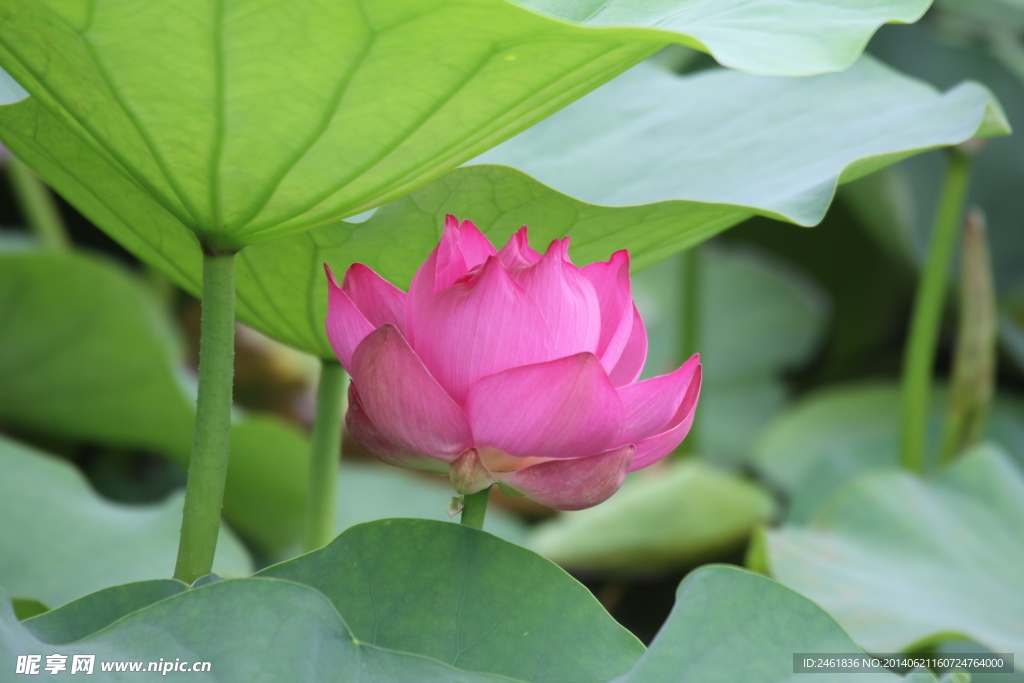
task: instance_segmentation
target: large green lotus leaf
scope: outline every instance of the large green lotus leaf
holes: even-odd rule
[[[785,683],[804,678],[825,683],[922,683],[935,680],[931,675],[919,673],[903,678],[885,671],[877,673],[839,673],[793,674],[793,654],[804,652],[862,654],[860,650],[832,617],[813,602],[771,579],[735,567],[707,566],[692,572],[679,586],[674,607],[667,621],[635,668],[627,675],[617,679],[617,683],[675,683],[679,681],[699,681],[703,683]]]
[[[67,669],[55,675],[43,673],[48,680],[77,681],[81,675],[69,673],[74,654],[95,655],[94,675],[103,682],[140,680],[140,672],[103,672],[103,662],[140,662],[144,672],[150,662],[210,662],[210,673],[148,674],[161,680],[309,682],[361,681],[473,683],[508,681],[506,677],[469,672],[411,652],[388,650],[357,640],[328,600],[314,589],[286,581],[267,579],[245,579],[217,582],[170,597],[132,613],[75,643],[52,643],[15,619],[6,595],[0,595],[0,665],[7,671],[15,671],[17,655],[32,654],[48,655],[56,651],[67,656]]]
[[[530,535],[529,546],[569,570],[593,570],[618,574],[643,574],[683,566],[691,566],[734,550],[743,544],[757,525],[767,522],[774,508],[772,496],[758,485],[693,459],[635,474],[610,501],[589,509],[565,514],[540,526]]]
[[[329,3],[301,0],[282,5],[204,1],[184,7],[156,2],[141,12],[132,0],[105,3],[7,0],[0,5],[0,64],[58,120],[58,125],[107,162],[119,179],[88,177],[91,162],[58,145],[56,151],[66,173],[81,178],[83,186],[65,195],[74,203],[100,201],[116,211],[135,211],[140,203],[156,203],[166,230],[195,232],[212,248],[233,249],[352,215],[404,194],[559,109],[672,41],[720,52],[728,65],[769,73],[803,74],[844,68],[856,58],[875,29],[885,21],[915,21],[929,5],[928,0],[888,0],[865,7],[856,0],[831,0],[821,3],[720,0],[711,3],[680,0],[645,5],[542,0],[528,4],[544,14],[501,0],[431,1],[378,0],[368,7],[357,0]],[[18,153],[46,179],[60,187],[37,151],[19,148]]]
[[[472,666],[449,664],[450,654],[440,660],[422,653],[422,641],[430,641],[433,629],[451,630],[453,620],[462,625],[461,638],[488,638],[494,620],[474,623],[476,613],[493,610],[500,592],[486,596],[491,602],[463,602],[457,618],[447,617],[451,601],[441,600],[430,606],[427,619],[409,627],[399,649],[373,644],[349,624],[350,615],[339,615],[321,592],[297,583],[261,577],[213,583],[184,593],[163,595],[145,583],[118,586],[19,625],[4,595],[0,605],[0,666],[14,667],[17,654],[35,653],[96,654],[96,672],[102,672],[102,662],[176,660],[212,662],[210,675],[170,674],[171,680],[335,681],[364,680],[464,683],[483,681],[610,681],[619,667],[588,677],[561,665],[568,674],[554,679],[546,674],[553,666],[517,644],[527,633],[496,649],[487,669],[536,668],[536,675],[489,674]],[[771,580],[734,567],[712,566],[695,571],[679,588],[675,608],[647,654],[635,640],[629,644],[636,666],[614,680],[652,683],[696,679],[710,683],[781,683],[792,680],[793,652],[862,653],[829,615],[804,597]],[[813,678],[826,683],[925,683],[936,679],[920,672],[903,679],[884,671],[870,674],[819,674]],[[88,600],[106,595],[121,604],[102,608],[104,615],[94,625],[122,616],[105,628],[91,630],[76,622]],[[536,622],[574,621],[580,615],[552,610],[538,612]],[[588,632],[575,633],[579,650],[569,650],[569,660],[589,652]],[[526,662],[509,665],[500,658],[510,650],[518,650]],[[560,655],[556,640],[546,649],[551,658]],[[443,584],[460,579],[459,575],[440,577]],[[401,616],[387,611],[382,618],[391,621]],[[123,680],[114,673],[102,680]]]
[[[782,410],[789,398],[780,374],[807,361],[820,342],[828,315],[827,301],[814,282],[783,262],[754,250],[742,248],[718,249],[703,249],[699,254],[700,301],[699,306],[700,351],[705,380],[695,422],[693,450],[718,463],[733,465],[746,458],[756,438]],[[683,259],[676,256],[638,274],[633,279],[634,295],[648,330],[649,350],[644,376],[657,376],[674,370],[681,361],[680,321],[682,317]]]
[[[694,201],[671,201],[642,206],[610,207],[583,203],[557,192],[512,169],[484,165],[461,168],[383,207],[364,223],[338,223],[243,250],[238,263],[238,314],[242,320],[280,341],[328,359],[333,356],[323,330],[327,292],[319,264],[327,261],[339,272],[356,260],[368,263],[398,285],[405,286],[438,239],[445,212],[474,220],[496,242],[504,242],[521,224],[529,224],[536,244],[569,234],[573,237],[572,253],[580,264],[604,258],[619,248],[630,248],[635,268],[648,266],[761,212],[775,215],[780,202],[801,207],[797,214],[821,217],[836,183],[924,147],[942,145],[997,131],[986,117],[998,111],[983,89],[969,83],[944,95],[867,60],[844,74],[799,79],[765,78],[724,71],[679,78],[645,65],[605,88],[630,90],[645,81],[677,103],[674,110],[646,95],[635,103],[601,95],[615,115],[634,117],[665,120],[627,158],[643,159],[634,186],[669,183],[659,160],[689,160],[690,170],[675,178],[673,199],[691,195]],[[62,132],[54,119],[31,99],[16,107],[0,107],[0,126],[16,153],[32,154],[36,168],[64,195],[79,197],[78,208],[142,259],[161,269],[187,290],[198,294],[200,279],[200,249],[188,235],[168,229],[158,205],[115,206],[89,193],[81,183],[100,178],[113,184],[110,193],[132,193],[132,187],[86,144]],[[67,173],[62,159],[67,153],[89,167],[82,179]],[[595,167],[613,167],[623,159],[604,152]],[[779,194],[773,189],[783,176],[794,182]],[[686,186],[694,174],[701,183],[692,188]],[[743,102],[742,117],[733,111]],[[717,204],[722,198],[739,204]]]
[[[173,569],[180,528],[183,494],[177,494],[158,505],[135,506],[112,503],[99,497],[72,465],[0,437],[0,525],[5,531],[0,536],[0,585],[13,595],[36,599],[47,605],[58,605],[112,584],[167,576]],[[222,529],[214,564],[215,572],[232,577],[249,574],[253,568],[247,553],[229,530]]]
[[[775,422],[756,444],[752,462],[765,477],[790,496],[786,519],[792,523],[806,522],[843,485],[862,473],[872,469],[894,467],[898,464],[899,442],[900,389],[896,384],[873,382],[831,388],[809,396]],[[998,396],[987,429],[988,437],[1019,459],[1024,452],[1024,402],[1009,396]],[[936,391],[933,396],[929,422],[929,439],[934,451],[939,439],[947,407],[945,391]]]
[[[555,189],[587,202],[624,206],[675,200],[702,201],[748,207],[749,211],[807,226],[821,221],[839,182],[852,180],[920,151],[957,143],[976,136],[1006,135],[1010,129],[995,97],[978,83],[964,83],[941,95],[928,84],[907,77],[866,56],[847,71],[808,78],[782,79],[711,70],[681,78],[648,63],[632,70],[541,123],[479,157],[476,162],[513,166]]]
[[[1024,475],[998,448],[982,445],[928,481],[898,470],[864,474],[835,495],[807,527],[786,526],[766,533],[762,550],[771,575],[820,604],[869,652],[891,652],[935,641],[962,638],[974,640],[998,653],[1024,650],[1024,512]]]
[[[643,651],[643,646],[607,614],[588,590],[546,559],[493,536],[455,524],[424,520],[395,519],[354,526],[321,550],[263,570],[256,577],[276,577],[314,587],[330,599],[357,639],[378,647],[417,654],[469,671],[497,674],[510,679],[570,683],[581,681],[606,681],[629,670]]]

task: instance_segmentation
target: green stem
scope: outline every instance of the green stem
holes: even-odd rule
[[[476,493],[464,496],[464,506],[461,515],[461,524],[482,530],[489,498],[490,486]]]
[[[313,429],[309,476],[304,551],[309,552],[324,546],[333,538],[335,525],[334,520],[335,500],[342,442],[342,422],[345,410],[346,385],[346,373],[338,362],[323,360],[317,396],[317,406]]]
[[[703,272],[700,255],[697,246],[692,246],[683,254],[683,288],[681,300],[682,302],[680,314],[681,324],[681,361],[684,362],[694,354],[699,352],[700,341],[701,299],[702,290],[701,283]],[[679,449],[679,453],[685,454],[694,452],[699,444],[699,438],[695,423]]]
[[[12,156],[8,162],[8,173],[15,195],[24,218],[46,248],[57,250],[69,249],[70,242],[53,194],[49,189],[24,162]]]
[[[204,253],[203,262],[202,306],[198,398],[179,547],[174,577],[189,584],[211,572],[218,536],[230,447],[234,345],[235,255]]]
[[[937,343],[948,284],[948,276],[963,213],[969,178],[970,160],[967,154],[954,149],[950,151],[941,198],[931,236],[928,256],[917,290],[910,332],[905,350],[902,382],[901,465],[910,471],[923,472],[925,464],[929,402]]]

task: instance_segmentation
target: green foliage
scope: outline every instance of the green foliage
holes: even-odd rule
[[[609,617],[586,589],[549,562],[524,549],[460,525],[422,520],[388,520],[354,527],[323,549],[269,569],[254,578],[217,582],[175,596],[174,581],[163,587],[144,582],[113,588],[18,626],[9,613],[0,617],[0,667],[15,654],[42,649],[41,642],[62,644],[61,652],[95,652],[98,659],[207,659],[217,668],[215,675],[238,681],[258,674],[266,680],[357,680],[356,671],[388,681],[605,681],[629,669],[645,648]],[[90,604],[103,604],[105,612],[87,636],[79,620]],[[317,643],[318,656],[310,657],[310,642]],[[161,600],[141,610],[146,600]],[[71,634],[83,640],[70,644]]]
[[[766,78],[713,69],[681,78],[651,65],[641,65],[509,141],[482,155],[476,162],[513,166],[555,189],[587,202],[621,206],[676,200],[690,200],[745,207],[749,212],[811,226],[821,221],[839,182],[851,181],[918,152],[978,137],[1005,135],[1010,131],[1003,112],[989,90],[976,83],[964,83],[941,95],[931,86],[905,76],[866,56],[845,72],[805,78]]]
[[[100,259],[81,254],[46,252],[25,248],[0,248],[0,360],[0,420],[27,429],[57,436],[94,441],[113,446],[131,446],[169,453],[188,453],[193,409],[181,376],[181,348],[173,330],[144,286],[122,269]]]
[[[808,521],[839,487],[860,474],[874,469],[895,467],[898,462],[900,392],[897,386],[887,383],[866,383],[855,385],[834,387],[809,396],[773,424],[758,442],[753,455],[753,464],[772,483],[788,494],[787,520],[796,524]],[[999,397],[995,403],[987,431],[988,437],[1002,446],[1019,461],[1024,451],[1024,403],[1010,397]],[[929,422],[931,453],[936,452],[946,411],[945,392],[936,392],[932,398]]]
[[[187,589],[187,585],[174,579],[152,579],[101,589],[27,621],[24,626],[42,640],[51,644],[67,644],[79,640],[108,626],[126,615],[164,599],[178,594]]]
[[[629,669],[644,647],[607,615],[588,590],[546,560],[522,548],[457,524],[418,520],[393,519],[353,527],[325,548],[262,571],[256,577],[276,577],[315,587],[331,600],[357,639],[389,650],[411,651],[462,669],[503,675],[516,680],[555,681],[605,681]]]
[[[746,459],[756,438],[782,410],[789,398],[781,377],[783,372],[806,362],[819,343],[827,318],[826,299],[812,281],[778,260],[748,248],[700,250],[698,344],[704,376],[693,436],[696,442],[691,449],[713,462],[734,465]],[[633,284],[636,299],[647,326],[650,344],[645,376],[657,376],[671,371],[681,363],[679,319],[682,314],[683,275],[681,258],[670,259],[636,275]]]
[[[195,402],[194,381],[184,376],[181,344],[169,320],[142,282],[111,262],[83,254],[35,250],[8,240],[0,241],[0,358],[0,417],[6,424],[35,433],[115,447],[147,449],[171,457],[184,466],[188,464]],[[267,550],[280,550],[298,537],[303,521],[308,442],[302,433],[277,418],[250,416],[238,418],[232,432],[233,457],[229,466],[225,514],[229,521]]]
[[[47,605],[58,605],[113,584],[170,575],[177,549],[183,496],[177,493],[159,505],[131,506],[111,503],[97,496],[74,467],[0,436],[0,526],[6,530],[0,537],[0,586],[15,596],[35,599]],[[217,572],[230,576],[243,576],[251,572],[251,559],[229,529],[222,529],[215,566]]]
[[[569,570],[595,570],[618,574],[647,574],[681,566],[691,566],[734,550],[741,546],[756,525],[766,522],[772,514],[774,502],[770,494],[757,485],[697,460],[691,459],[648,472],[637,473],[606,503],[586,510],[564,514],[536,529],[529,540],[531,548]]]
[[[826,612],[805,597],[769,579],[734,567],[708,566],[693,572],[679,586],[674,609],[648,651],[622,683],[657,683],[695,680],[704,683],[782,683],[794,679],[792,654],[802,652],[861,653],[857,646]],[[901,680],[922,683],[935,680],[927,674],[916,674],[904,679],[888,672],[872,673],[813,674],[813,679],[827,683],[894,683]]]
[[[543,118],[672,41],[722,52],[725,64],[773,73],[808,73],[841,68],[853,61],[872,32],[886,20],[916,20],[928,0],[892,0],[864,9],[851,0],[830,0],[809,13],[791,1],[773,10],[774,21],[759,20],[751,43],[750,19],[762,15],[764,0],[739,11],[724,0],[681,19],[671,6],[638,11],[547,1],[529,3],[559,21],[498,0],[412,4],[398,0],[375,2],[371,10],[355,0],[324,5],[311,0],[256,11],[210,0],[185,8],[155,5],[142,12],[129,0],[103,4],[6,1],[0,8],[0,17],[17,16],[18,30],[0,29],[0,62],[32,96],[0,125],[6,143],[101,226],[112,217],[131,226],[140,209],[176,239],[191,231],[212,248],[233,250],[352,215],[400,196]],[[40,106],[50,115],[44,124],[17,134],[18,123],[38,118]],[[827,25],[835,35],[825,49],[817,34]]]
[[[252,578],[213,582],[183,593],[175,582],[146,582],[114,587],[19,625],[5,599],[0,607],[0,667],[13,667],[16,653],[51,651],[56,644],[62,654],[90,653],[102,661],[206,660],[217,679],[330,681],[343,680],[432,681],[640,681],[647,683],[688,679],[715,682],[780,683],[792,679],[792,652],[860,652],[834,621],[812,602],[772,580],[732,567],[706,567],[690,575],[679,588],[675,609],[649,651],[616,624],[583,587],[543,558],[484,533],[456,525],[419,520],[386,520],[354,527],[324,549],[270,569]],[[931,681],[925,673],[902,679],[890,673],[823,676],[830,683]],[[94,604],[103,604],[102,615],[87,623],[81,617]]]
[[[873,652],[891,652],[944,640],[970,638],[997,652],[1020,651],[1024,643],[1019,616],[1024,612],[1024,587],[1019,569],[1024,563],[1024,478],[1016,465],[996,448],[983,445],[929,481],[896,471],[863,474],[835,495],[807,527],[786,526],[766,534],[765,556],[772,575],[826,608],[863,648]]]
[[[60,654],[95,654],[97,674],[103,661],[150,661],[183,659],[189,662],[210,661],[211,675],[176,674],[197,680],[210,679],[289,681],[383,680],[409,683],[435,680],[456,683],[478,683],[508,679],[466,672],[412,653],[387,650],[355,640],[327,598],[313,589],[285,581],[259,579],[218,582],[172,597],[130,614],[79,642],[59,645]],[[13,614],[5,603],[0,608],[0,665],[14,672],[16,654],[55,650],[52,644],[13,621]],[[127,680],[140,677],[138,673],[106,674],[104,680]],[[50,680],[73,680],[66,671]]]
[[[565,182],[599,202],[655,205],[612,207],[583,203],[553,190],[512,169],[483,166],[463,167],[381,208],[366,223],[339,223],[246,249],[238,258],[238,313],[241,319],[276,339],[325,358],[333,357],[323,331],[327,294],[318,265],[327,261],[339,273],[356,260],[367,263],[394,282],[404,287],[438,238],[445,212],[472,219],[497,243],[527,223],[537,245],[567,234],[573,237],[572,254],[580,264],[606,258],[615,249],[629,248],[636,268],[648,266],[760,212],[805,224],[822,219],[836,185],[921,149],[958,142],[977,134],[1001,134],[998,106],[979,85],[967,84],[944,95],[866,59],[844,74],[798,79],[764,78],[722,71],[677,78],[645,64],[524,135],[481,159],[521,164],[524,170],[551,176],[556,188]],[[87,207],[79,201],[79,208],[142,259],[157,266],[190,292],[198,293],[200,260],[197,244],[160,223],[158,209],[144,206],[115,215],[95,201]],[[28,134],[49,123],[45,111],[28,111],[32,101],[0,110],[0,129],[19,136],[9,144],[39,145],[44,136]],[[76,203],[77,183],[115,176],[98,162],[79,178],[38,170]],[[637,125],[620,125],[636,116],[659,123],[658,133],[630,139]],[[610,193],[607,174],[624,167],[629,157],[630,179]],[[90,159],[91,149],[67,137],[76,160]],[[536,168],[530,159],[557,149],[561,153]],[[870,136],[864,133],[864,116],[871,112]],[[578,123],[600,116],[601,126]],[[661,194],[636,194],[644,187]],[[12,110],[25,106],[24,117]],[[116,192],[131,192],[127,183]]]
[[[872,44],[872,52],[897,68],[942,87],[969,78],[985,82],[1004,105],[1009,122],[1015,129],[1024,126],[1024,73],[1015,31],[1024,25],[1024,14],[1010,2],[971,0],[947,0],[941,4],[942,31],[926,26],[901,27],[899,31],[883,30]],[[998,294],[1004,311],[1000,333],[1007,357],[1024,369],[1024,319],[1019,302],[1024,288],[1024,240],[1020,239],[1020,216],[1024,208],[1024,198],[1018,190],[1024,180],[1024,137],[1014,135],[1005,139],[989,141],[972,162],[972,180],[968,202],[982,208],[985,214]],[[937,199],[937,160],[930,154],[899,165],[898,170],[907,189],[906,198],[910,208],[909,235],[901,244],[903,257],[913,263],[920,263]],[[975,21],[963,23],[961,14],[979,13]],[[876,234],[883,234],[888,228],[884,223],[877,226]],[[1003,46],[1012,48],[1008,54]]]

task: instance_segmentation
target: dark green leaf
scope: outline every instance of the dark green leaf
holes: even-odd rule
[[[28,653],[51,654],[56,648],[70,666],[74,654],[95,654],[94,676],[103,681],[139,680],[139,672],[109,673],[101,671],[104,662],[139,661],[144,672],[149,664],[210,662],[209,674],[172,674],[166,678],[211,681],[301,681],[311,683],[342,681],[359,681],[475,683],[504,681],[508,678],[467,672],[415,654],[385,650],[356,640],[327,599],[316,590],[287,581],[267,579],[248,579],[220,582],[174,596],[130,614],[82,640],[55,648],[15,621],[6,596],[0,590],[0,665],[6,673],[15,671],[16,657]],[[47,680],[76,681],[68,669],[57,675],[44,674]],[[124,588],[134,590],[138,583]]]
[[[357,639],[390,650],[416,653],[454,667],[539,682],[605,681],[628,670],[643,651],[643,645],[608,616],[589,591],[553,564],[530,551],[461,525],[424,520],[390,519],[352,527],[324,549],[264,570],[256,576],[281,578],[312,586],[329,597]]]
[[[703,683],[782,683],[801,679],[793,671],[793,654],[805,652],[858,654],[862,652],[827,613],[808,599],[772,580],[734,567],[708,566],[692,572],[678,588],[675,606],[666,623],[636,667],[616,683],[675,683],[679,681],[699,681]],[[852,673],[812,674],[807,679],[829,683],[895,683],[902,680],[915,683],[934,680],[931,676],[919,673],[905,679],[884,671],[877,673]]]
[[[187,587],[184,583],[171,579],[153,579],[101,589],[24,622],[24,626],[43,642],[55,645],[62,645],[74,642],[105,628],[125,616],[159,601],[183,592]]]

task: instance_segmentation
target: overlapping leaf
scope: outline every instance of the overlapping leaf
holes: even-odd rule
[[[478,158],[477,162],[513,166],[555,189],[587,202],[625,206],[675,200],[701,201],[747,207],[751,212],[810,226],[822,220],[838,182],[853,180],[919,151],[957,143],[974,136],[1004,135],[1009,131],[1005,116],[989,91],[976,83],[964,83],[940,96],[930,85],[906,77],[867,56],[846,71],[809,78],[782,79],[740,75],[721,70],[704,71],[682,79],[651,65],[642,65]]]
[[[1019,652],[1024,646],[1024,579],[1019,569],[1024,563],[1024,475],[999,449],[983,446],[928,482],[898,471],[867,473],[840,491],[806,528],[789,526],[766,533],[763,558],[773,576],[825,607],[863,648],[886,653],[946,639],[972,639],[997,652]]]
[[[616,249],[629,247],[636,267],[648,266],[760,212],[789,211],[791,220],[813,220],[825,211],[836,183],[922,148],[958,142],[974,135],[999,132],[992,120],[998,107],[979,86],[966,85],[944,95],[868,61],[843,74],[801,79],[769,79],[722,71],[679,79],[645,66],[623,82],[628,91],[640,80],[652,82],[678,105],[672,110],[647,97],[635,103],[594,93],[616,116],[663,117],[669,130],[652,131],[628,156],[651,168],[632,179],[630,185],[675,183],[672,197],[693,199],[619,208],[586,204],[561,194],[512,169],[489,166],[462,167],[379,210],[364,224],[339,223],[244,250],[238,260],[238,313],[243,320],[276,339],[328,359],[332,356],[323,331],[326,298],[320,263],[329,262],[338,272],[354,261],[366,262],[403,287],[436,241],[446,212],[474,220],[496,242],[503,241],[522,224],[529,224],[536,244],[568,234],[573,236],[573,256],[582,263],[605,258]],[[189,235],[169,229],[158,206],[115,206],[94,198],[134,191],[91,148],[59,130],[52,118],[31,99],[16,107],[0,108],[0,126],[16,150],[35,149],[36,168],[98,224],[144,260],[158,267],[191,292],[199,292],[200,252]],[[600,157],[586,175],[623,163],[602,141],[596,141],[594,153]],[[67,153],[88,167],[82,179],[67,173],[60,158]],[[681,176],[665,175],[660,165],[667,158],[690,165]],[[111,186],[99,195],[89,195],[81,184],[99,178]],[[778,195],[776,184],[783,175],[794,182]],[[696,187],[686,185],[694,174],[702,178]],[[608,130],[609,139],[629,134]],[[872,116],[864,121],[865,106]]]
[[[767,578],[734,567],[708,566],[693,572],[679,586],[673,611],[645,655],[630,673],[618,679],[617,683],[670,683],[693,680],[705,683],[781,683],[794,680],[793,654],[803,652],[861,654],[860,650],[830,615],[808,599]],[[810,677],[823,683],[895,683],[899,681],[922,683],[935,680],[930,674],[916,673],[904,679],[885,671],[868,673],[859,671],[851,673],[814,673]]]
[[[586,589],[541,556],[491,536],[454,524],[421,520],[394,519],[354,526],[324,549],[262,571],[256,576],[281,578],[312,586],[327,595],[358,639],[386,649],[414,652],[462,669],[505,675],[515,680],[556,681],[603,681],[628,670],[643,650],[642,645],[610,618]]]
[[[829,0],[809,8],[802,3],[672,2],[644,7],[545,0],[526,3],[544,14],[501,0],[336,2],[328,5],[310,0],[258,7],[208,0],[185,7],[154,5],[141,12],[132,0],[93,4],[6,0],[0,7],[0,62],[54,118],[30,132],[37,144],[24,144],[2,123],[2,138],[45,178],[87,213],[98,203],[123,217],[144,207],[170,233],[194,232],[212,248],[233,249],[342,218],[402,195],[543,118],[672,41],[720,52],[729,65],[774,73],[809,73],[839,69],[852,62],[881,22],[916,20],[928,5],[927,0],[890,0],[864,8],[853,0]],[[88,148],[88,160],[68,147],[65,136]],[[104,176],[92,176],[90,167],[100,160],[107,166]],[[30,115],[36,103],[21,103],[17,115]]]
[[[388,520],[353,527],[324,549],[269,569],[254,578],[216,582],[175,596],[172,587],[142,583],[114,588],[80,601],[104,606],[98,622],[109,622],[120,611],[123,618],[87,636],[79,618],[91,605],[70,605],[17,626],[8,613],[0,617],[0,666],[14,665],[12,656],[60,646],[61,653],[97,653],[97,660],[211,660],[214,680],[272,680],[501,681],[602,682],[628,670],[645,648],[609,616],[586,589],[554,565],[531,552],[484,533],[454,524],[421,520]],[[143,590],[161,601],[139,610]]]
[[[672,615],[648,652],[608,616],[582,586],[539,556],[474,530],[438,522],[390,520],[355,527],[324,550],[276,567],[254,578],[215,582],[183,593],[175,582],[146,582],[114,587],[19,625],[4,600],[0,607],[0,666],[13,671],[17,654],[96,654],[96,670],[109,661],[211,661],[210,680],[358,680],[475,682],[480,681],[677,681],[682,676],[712,683],[781,683],[792,679],[792,652],[861,652],[831,618],[809,600],[767,578],[732,567],[703,567],[682,582]],[[872,683],[935,680],[924,673],[904,679],[885,673],[827,674],[816,677],[829,683]],[[101,606],[98,618],[82,619],[95,606]]]
[[[5,531],[0,536],[0,586],[15,596],[35,599],[52,607],[115,583],[167,576],[173,570],[179,535],[183,494],[176,494],[159,505],[131,506],[111,503],[99,497],[77,471],[68,464],[0,437],[0,525]],[[231,576],[244,576],[252,571],[248,554],[230,531],[222,528],[214,567],[217,572]]]

